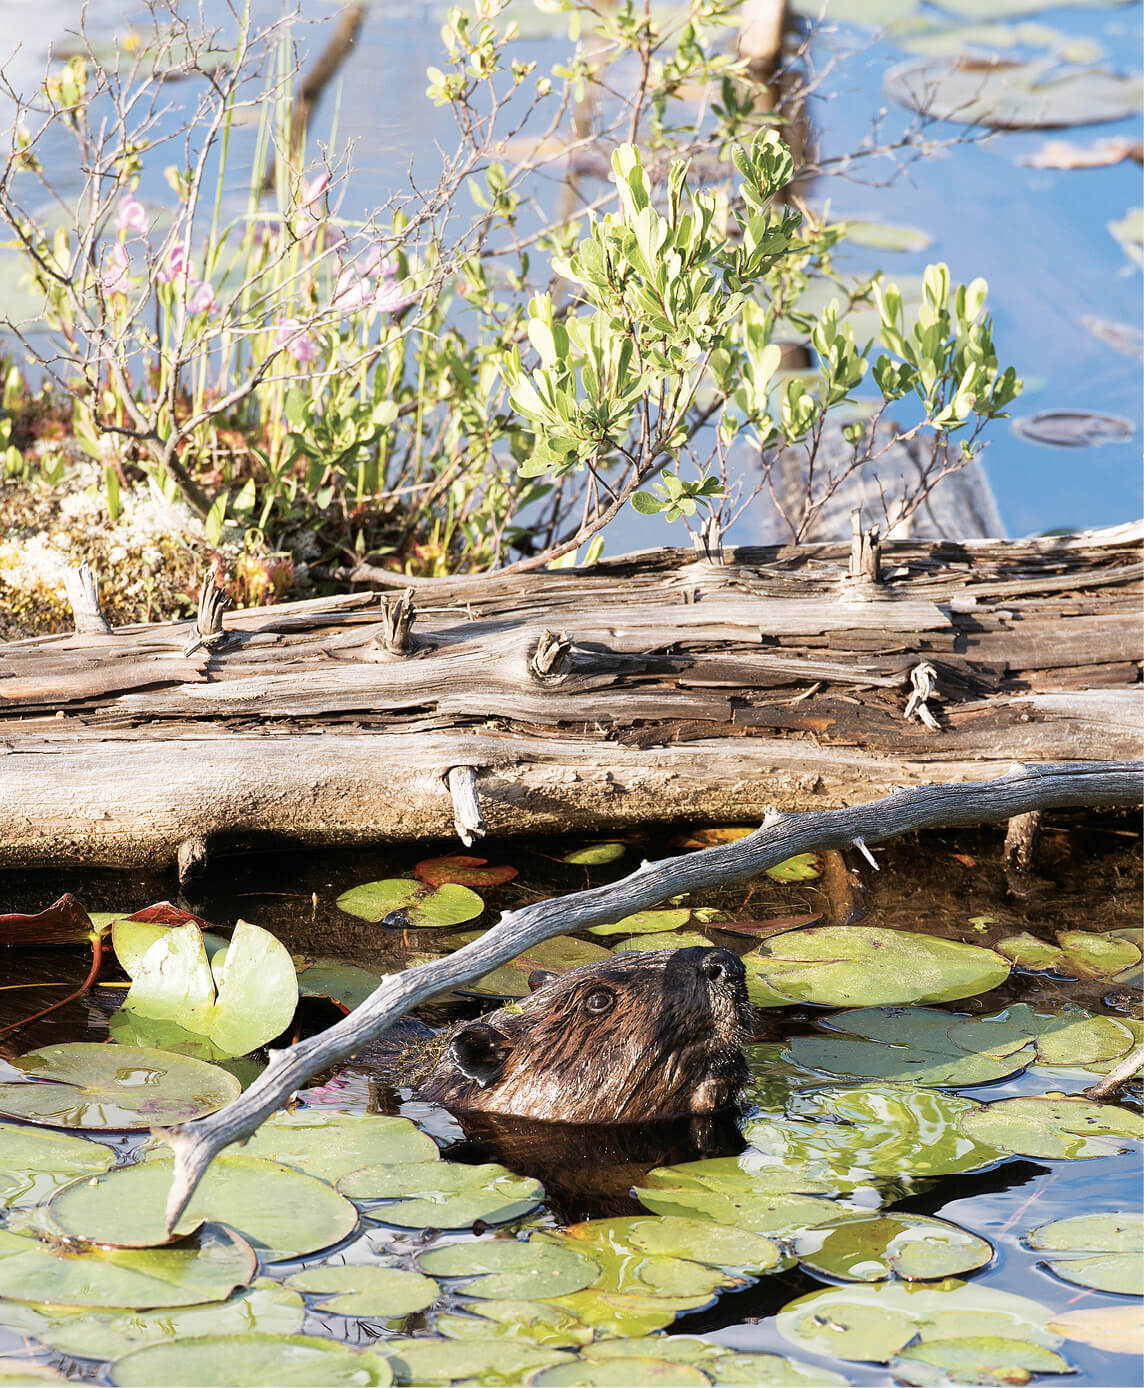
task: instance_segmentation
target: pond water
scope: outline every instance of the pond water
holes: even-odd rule
[[[218,1329],[298,1333],[391,1356],[383,1370],[353,1361],[358,1377],[312,1377],[297,1382],[420,1382],[513,1382],[577,1353],[566,1382],[644,1382],[642,1377],[596,1378],[590,1359],[634,1338],[642,1359],[658,1352],[639,1337],[666,1328],[677,1353],[708,1356],[665,1382],[862,1384],[982,1381],[919,1361],[965,1336],[999,1335],[1003,1360],[1048,1372],[1076,1371],[1069,1381],[1113,1388],[1138,1382],[1136,1356],[1087,1343],[1102,1313],[1127,1313],[1138,1328],[1139,1303],[1065,1252],[1053,1271],[1028,1236],[1076,1214],[1117,1216],[1132,1249],[1141,1178],[1139,1086],[1100,1110],[1051,1107],[1044,1096],[1078,1096],[1140,1032],[1137,834],[1130,819],[1057,816],[1048,825],[1035,878],[1007,879],[997,830],[932,833],[877,848],[878,873],[854,853],[795,862],[790,881],[769,877],[666,904],[673,913],[561,946],[566,963],[607,949],[715,942],[744,957],[756,1008],[748,1100],[740,1117],[610,1129],[455,1115],[415,1099],[391,1071],[397,1045],[372,1048],[302,1090],[294,1120],[245,1149],[261,1191],[238,1184],[218,1215],[264,1245],[258,1271],[275,1283]],[[455,927],[405,928],[365,920],[395,888],[358,890],[370,882],[455,877],[454,846],[280,855],[249,852],[216,861],[184,906],[226,932],[239,917],[271,932],[304,964],[322,958],[324,988],[356,1002],[365,979],[452,948],[503,910],[619,877],[640,861],[679,851],[691,830],[669,836],[617,839],[598,865],[564,861],[590,844],[554,840],[489,846],[490,864],[518,870],[509,882],[475,888],[485,907]],[[105,1365],[153,1339],[210,1334],[204,1319],[30,1307],[30,1284],[5,1282],[5,1259],[26,1246],[0,1244],[0,1355],[28,1353],[74,1377],[114,1382],[201,1381],[160,1360]],[[77,1173],[47,1176],[29,1193],[34,1162],[16,1141],[59,1130],[0,1124],[0,1176],[10,1204],[0,1238],[43,1230],[108,1238],[157,1198],[137,1185],[99,1191],[101,1177],[83,1176],[49,1207],[33,1208]],[[172,879],[73,870],[0,874],[0,907],[31,912],[72,890],[90,912],[130,913],[178,891]],[[109,954],[98,985],[84,997],[2,1036],[5,1058],[73,1042],[103,1041],[128,982]],[[86,949],[7,950],[0,1028],[27,1017],[87,973]],[[505,1247],[588,1268],[594,1294],[545,1263],[490,1300],[457,1273],[500,1272]],[[435,1028],[494,1007],[504,973],[483,997],[448,995],[422,1013]],[[105,1143],[120,1167],[137,1157],[142,1134],[88,1132],[86,1151]],[[335,1021],[333,1005],[310,997],[281,1040]],[[334,1182],[354,1201],[342,1225],[328,1184],[258,1163],[270,1155]],[[0,1110],[38,1086],[11,1064],[0,1077]],[[887,1258],[909,1259],[911,1248],[943,1260],[884,1283]],[[819,964],[789,973],[798,941],[831,940]],[[344,1265],[350,1289],[374,1301],[330,1309]],[[442,1147],[444,1164],[415,1148],[410,1120]],[[225,1066],[247,1084],[263,1063],[261,1051]],[[419,1271],[437,1284],[373,1283],[370,1277]],[[927,1322],[935,1324],[889,1370],[883,1361]],[[446,1197],[431,1178],[448,1165],[464,1189]],[[713,1359],[710,1346],[795,1360]],[[1033,937],[1058,951],[1050,972],[1030,952]],[[292,1123],[333,1124],[302,1146]],[[881,964],[861,963],[863,942],[877,938]],[[365,1156],[360,1127],[366,1125],[383,1155]],[[506,986],[521,992],[534,958]],[[830,1300],[785,1309],[812,1293]],[[776,1265],[759,1256],[769,1238]]]

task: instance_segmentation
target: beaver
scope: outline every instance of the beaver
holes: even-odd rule
[[[736,1103],[748,1076],[741,1048],[751,1037],[752,1018],[742,962],[728,950],[715,947],[692,947],[678,950],[633,951],[556,976],[536,978],[537,990],[519,1003],[453,1029],[427,1075],[415,1077],[417,1097],[461,1112],[480,1111],[569,1124],[627,1124],[712,1113]]]

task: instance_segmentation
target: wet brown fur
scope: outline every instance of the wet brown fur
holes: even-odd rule
[[[514,1008],[504,1009],[455,1029],[445,1051],[419,1089],[419,1097],[459,1110],[509,1114],[562,1123],[633,1123],[715,1112],[736,1102],[747,1075],[741,1047],[749,1039],[751,1016],[741,961],[724,949],[696,947],[682,950],[634,951],[573,971],[546,984]]]

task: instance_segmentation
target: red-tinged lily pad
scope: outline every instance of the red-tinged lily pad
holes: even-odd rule
[[[0,1084],[0,1114],[52,1127],[82,1129],[137,1130],[186,1122],[218,1110],[240,1094],[239,1080],[213,1064],[155,1049],[92,1043],[70,1043],[40,1049],[17,1059],[14,1064],[28,1075],[28,1082]]]
[[[66,892],[50,906],[36,914],[8,913],[0,914],[0,946],[31,947],[83,943],[90,939],[95,929],[91,918],[74,896]]]
[[[420,861],[414,866],[414,876],[433,888],[448,884],[478,887],[488,887],[504,884],[518,876],[518,869],[507,865],[488,866],[488,859],[463,855],[451,855]]]
[[[673,841],[675,846],[686,849],[702,849],[738,841],[754,832],[757,827],[727,826],[715,826],[695,829],[684,835],[677,836]]]
[[[439,928],[463,923],[479,916],[485,908],[482,898],[465,886],[449,882],[437,887],[410,879],[383,879],[352,888],[338,897],[337,904],[341,910],[365,920],[398,929]]]
[[[812,925],[821,919],[821,913],[807,913],[801,915],[797,915],[760,921],[722,921],[715,923],[718,930],[732,934],[763,938]]]

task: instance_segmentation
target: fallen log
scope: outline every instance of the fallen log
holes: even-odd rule
[[[373,569],[366,575],[383,590],[215,615],[222,629],[189,642],[187,623],[125,627],[103,635],[88,612],[83,633],[0,644],[0,865],[74,862],[161,865],[269,838],[319,845],[446,837],[568,831],[607,831],[662,820],[757,821],[768,804],[797,811],[845,805],[904,785],[986,779],[1011,762],[1102,761],[1137,757],[1141,746],[1140,525],[1105,532],[1019,541],[900,541],[827,544],[729,550],[722,564],[679,550],[650,551],[575,570],[417,581]]]

